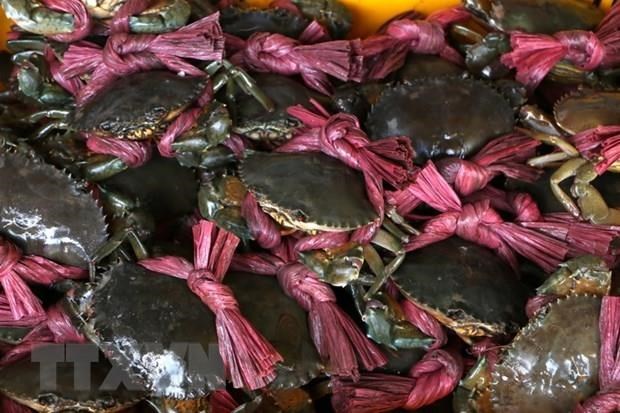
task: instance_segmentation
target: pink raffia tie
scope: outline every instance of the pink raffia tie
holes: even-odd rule
[[[32,329],[24,338],[21,343],[13,347],[0,358],[0,366],[5,366],[13,363],[31,354],[32,350],[42,345],[52,343],[64,344],[65,343],[86,343],[87,339],[74,327],[66,313],[62,309],[61,305],[57,304],[47,310],[46,317],[43,321]]]
[[[185,59],[208,61],[223,59],[224,41],[223,33],[218,21],[219,15],[215,13],[173,32],[156,35],[139,35],[124,33],[114,33],[108,39],[103,49],[90,43],[71,45],[63,57],[60,73],[65,79],[80,78],[88,75],[91,79],[77,94],[78,103],[83,104],[116,79],[133,73],[160,68],[165,68],[176,73],[192,76],[204,76],[204,72]]]
[[[423,20],[416,20],[407,18],[392,21],[385,28],[383,33],[362,40],[362,53],[364,57],[365,74],[364,81],[380,80],[402,67],[408,53],[436,55],[457,64],[462,64],[462,56],[447,43],[445,30],[449,25],[469,18],[470,14],[460,6],[433,13]]]
[[[575,413],[613,413],[620,410],[620,344],[620,297],[614,296],[603,296],[599,320],[599,325],[601,344],[599,356],[599,392],[576,407],[573,411]]]
[[[5,321],[0,319],[0,324],[6,325],[12,320],[20,320],[24,318],[35,320],[45,314],[40,302],[30,289],[27,283],[33,283],[47,286],[64,279],[81,279],[87,276],[86,271],[79,268],[61,265],[42,257],[29,255],[24,257],[21,251],[12,243],[6,239],[0,237],[0,283],[2,287],[11,312],[11,319]]]
[[[515,252],[535,263],[546,271],[552,271],[565,257],[568,251],[566,243],[553,238],[532,229],[526,228],[518,224],[505,222],[502,218],[491,206],[491,202],[487,200],[462,205],[458,196],[441,175],[433,163],[430,160],[420,173],[412,189],[416,197],[431,207],[443,213],[426,222],[421,234],[411,240],[405,248],[409,252],[449,238],[454,235],[494,250],[511,265],[513,269],[518,270],[518,264]]]
[[[421,361],[415,364],[409,373],[409,377],[371,373],[362,375],[358,381],[337,377],[332,380],[333,395],[332,405],[336,413],[380,413],[402,409],[410,411],[414,411],[431,404],[449,395],[456,388],[463,373],[463,361],[461,355],[445,350],[432,350],[425,355]]]
[[[33,410],[25,406],[20,404],[5,396],[0,396],[0,411],[7,413],[33,413]]]
[[[435,339],[435,341],[429,350],[435,350],[441,348],[447,343],[448,339],[446,332],[440,323],[433,316],[416,304],[409,300],[406,299],[401,301],[401,307],[406,318],[410,323],[418,328],[424,334]]]
[[[544,78],[560,60],[566,60],[584,71],[591,71],[601,67],[611,67],[620,62],[620,34],[618,30],[620,26],[620,9],[616,3],[594,32],[576,30],[559,32],[552,36],[517,32],[511,33],[511,41],[512,51],[502,56],[501,62],[510,68],[516,69],[516,79],[525,85],[531,90],[535,89]]]
[[[170,256],[143,260],[138,263],[149,270],[187,280],[188,286],[215,315],[219,349],[225,368],[234,387],[254,390],[267,386],[276,376],[275,367],[277,363],[283,360],[275,349],[242,315],[231,289],[221,283],[228,269],[239,241],[233,234],[217,228],[212,222],[202,220],[193,227],[194,243],[194,265],[182,258]]]
[[[90,152],[113,156],[120,159],[128,168],[135,168],[144,165],[147,161],[151,159],[152,153],[152,146],[150,141],[131,141],[112,138],[99,137],[90,134],[86,136],[86,145]]]
[[[308,314],[311,336],[318,353],[326,363],[330,374],[346,377],[358,378],[360,368],[370,371],[385,364],[387,360],[375,344],[366,337],[352,319],[337,305],[335,296],[330,286],[320,281],[315,273],[301,264],[290,262],[294,251],[289,251],[280,257],[269,254],[240,254],[234,257],[232,267],[236,270],[265,275],[276,276],[284,292],[296,301]]]
[[[474,156],[468,160],[456,158],[446,158],[436,162],[438,169],[447,182],[452,185],[456,192],[462,196],[467,196],[486,187],[491,180],[500,174],[509,178],[529,182],[535,182],[543,172],[525,164],[526,160],[534,156],[536,147],[540,146],[540,142],[532,138],[519,133],[514,133],[493,139],[487,144]]]
[[[599,175],[603,174],[614,163],[620,159],[620,126],[613,125],[611,126],[601,126],[581,132],[573,136],[571,140],[579,152],[587,158],[596,163],[595,169]]]
[[[254,71],[261,72],[276,73],[288,76],[300,75],[308,86],[324,94],[331,95],[332,87],[328,77],[331,76],[342,81],[361,81],[363,61],[359,50],[361,46],[359,40],[345,40],[329,41],[306,45],[280,34],[262,33],[255,33],[247,40],[244,48],[230,59],[234,63],[243,65]]]
[[[212,392],[209,396],[209,413],[231,413],[240,406],[239,405],[228,391],[221,389]]]

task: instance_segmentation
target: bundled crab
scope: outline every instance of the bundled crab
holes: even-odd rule
[[[614,173],[620,158],[620,121],[615,73],[620,25],[618,5],[605,12],[575,0],[497,0],[488,4],[472,2],[425,16],[412,12],[395,17],[368,39],[347,39],[352,15],[339,1],[274,0],[266,9],[254,9],[236,1],[136,0],[91,3],[78,0],[0,1],[17,26],[9,39],[11,64],[0,99],[0,411],[7,412],[369,412],[409,410],[469,412],[612,412],[620,409],[617,368],[620,305],[613,282],[620,225]]]

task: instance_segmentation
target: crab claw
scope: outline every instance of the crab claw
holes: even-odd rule
[[[335,286],[345,286],[350,282],[358,279],[361,268],[364,263],[364,259],[363,248],[359,245],[355,244],[353,245],[349,244],[340,248],[310,251],[300,254],[301,261],[308,267],[318,274],[321,280]]]
[[[559,269],[555,272],[540,286],[536,290],[539,295],[550,294],[564,296],[572,294],[583,294],[608,295],[611,285],[611,279],[612,273],[606,264],[603,258],[590,255],[586,255],[569,260],[570,261],[560,264]]]

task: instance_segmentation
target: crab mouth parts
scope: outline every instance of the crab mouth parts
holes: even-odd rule
[[[267,125],[260,122],[246,122],[243,124],[238,125],[233,128],[234,132],[245,136],[250,139],[257,141],[286,141],[291,139],[294,135],[296,131],[301,125],[301,123],[290,119],[284,119],[275,122],[271,122]]]

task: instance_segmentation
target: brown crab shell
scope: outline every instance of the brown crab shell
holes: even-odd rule
[[[565,131],[570,134],[576,134],[583,131],[601,126],[617,125],[620,124],[620,92],[611,92],[588,90],[582,90],[568,94],[556,102],[554,106],[554,116],[557,124]]]
[[[239,177],[247,187],[256,197],[261,207],[282,225],[304,231],[339,231],[354,230],[375,220],[377,216],[367,197],[365,184],[362,175],[339,161],[321,153],[281,153],[247,152],[239,167]]]
[[[515,338],[512,343],[502,355],[492,374],[491,395],[494,411],[504,413],[563,413],[572,411],[577,404],[594,394],[598,389],[599,349],[600,345],[599,328],[600,297],[588,296],[570,296],[559,300],[542,310]]]
[[[86,268],[90,258],[98,246],[106,241],[106,226],[103,213],[90,194],[81,191],[70,177],[54,167],[16,152],[0,152],[0,229],[0,235],[6,236],[26,253],[45,257],[62,264]]]
[[[491,139],[512,132],[515,122],[514,109],[505,97],[488,84],[475,80],[452,76],[440,76],[408,83],[388,86],[369,113],[366,124],[370,138],[374,140],[394,136],[406,136],[410,138],[417,155],[416,162],[423,163],[428,159],[450,156],[464,158],[473,154]]]
[[[551,35],[558,32],[568,30],[593,30],[603,18],[604,12],[593,3],[577,0],[467,0],[464,5],[475,13],[482,7],[487,16],[481,16],[487,19],[492,26],[502,31],[509,32],[517,30],[529,33],[546,34]]]
[[[92,290],[87,290],[70,299],[73,313],[84,322],[84,333],[103,350],[105,354],[141,383],[155,396],[181,400],[201,398],[224,385],[223,368],[218,369],[216,365],[204,370],[189,369],[184,357],[175,347],[171,347],[171,343],[185,343],[201,346],[208,357],[219,357],[214,315],[200,299],[189,290],[186,281],[153,272],[135,264],[127,263],[113,267]],[[284,359],[277,369],[278,377],[269,385],[272,389],[297,387],[305,384],[320,374],[323,368],[309,335],[306,314],[294,301],[282,292],[275,278],[238,273],[231,273],[226,276],[226,284],[232,288],[242,313],[257,330],[274,346]],[[155,343],[163,347],[143,345]],[[255,307],[260,298],[260,308]]]
[[[73,118],[73,127],[82,132],[94,133],[98,135],[137,140],[150,139],[162,130],[190,104],[197,99],[204,90],[208,81],[206,77],[192,77],[180,76],[168,71],[149,71],[128,75],[115,81],[83,105],[77,108]]]
[[[489,250],[458,238],[454,237],[407,254],[403,264],[392,274],[392,279],[405,297],[419,305],[437,318],[437,320],[467,340],[474,337],[503,335],[515,333],[526,321],[525,308],[527,297],[527,290],[518,280],[516,274],[498,257]]]
[[[120,412],[138,403],[145,398],[146,394],[139,390],[129,390],[122,386],[114,390],[105,390],[102,385],[112,370],[110,363],[104,359],[90,365],[90,386],[85,390],[79,389],[75,384],[76,365],[72,362],[59,362],[56,366],[55,390],[49,390],[41,381],[43,377],[52,381],[52,377],[42,374],[40,363],[31,361],[28,357],[0,369],[0,393],[38,412],[49,413],[59,413],[76,411],[87,413],[113,413]]]
[[[253,78],[258,86],[273,103],[275,107],[273,111],[268,111],[253,97],[246,94],[240,94],[235,97],[236,103],[234,110],[236,118],[233,127],[233,132],[243,135],[254,140],[275,142],[289,140],[293,135],[295,130],[302,126],[301,122],[287,113],[287,109],[292,106],[301,105],[311,109],[310,100],[324,101],[324,99],[297,81],[285,76],[274,74],[254,74]]]

